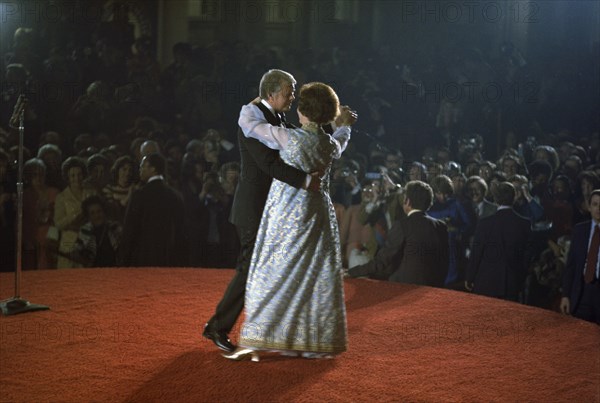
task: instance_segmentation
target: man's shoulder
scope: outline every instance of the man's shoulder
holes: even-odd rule
[[[585,233],[585,232],[590,230],[591,222],[591,220],[588,220],[581,222],[574,225],[573,229],[573,233],[577,232],[580,233]]]
[[[431,216],[421,211],[417,211],[400,219],[400,221],[405,225],[415,226],[420,225],[428,225],[436,227],[440,227],[441,226],[446,227],[446,223],[441,220]]]

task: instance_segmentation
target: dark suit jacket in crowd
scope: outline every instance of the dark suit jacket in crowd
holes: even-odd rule
[[[484,199],[483,201],[482,210],[481,214],[478,212],[478,218],[480,219],[491,216],[492,215],[497,211],[498,206],[495,204]],[[477,207],[476,205],[475,208]]]
[[[362,265],[349,269],[349,275],[353,277],[363,276],[371,274],[378,278],[387,278],[391,281],[438,287],[443,287],[448,270],[449,258],[448,237],[446,223],[428,216],[422,212],[418,211],[395,222],[389,230],[385,244],[378,252],[374,260]]]
[[[272,180],[274,178],[298,188],[302,188],[306,179],[307,174],[284,163],[279,156],[279,151],[270,149],[255,139],[245,137],[240,129],[238,134],[241,162],[241,173],[234,197],[230,218],[231,223],[239,227],[254,231],[258,229]],[[257,106],[262,110],[268,122],[273,125],[281,125],[280,117],[274,115],[260,102]]]
[[[571,313],[576,311],[582,295],[583,294],[584,280],[583,274],[585,265],[587,258],[589,239],[591,231],[592,220],[577,224],[573,229],[571,239],[571,243],[564,272],[563,271],[562,295],[569,298]]]
[[[184,206],[180,195],[162,180],[155,180],[148,183],[133,193],[129,202],[125,216],[122,238],[119,249],[120,264],[127,266],[185,266],[187,262],[187,244],[185,226]]]
[[[523,286],[531,257],[531,225],[529,220],[517,214],[511,209],[500,209],[493,215],[480,219],[476,229],[467,272],[467,282],[473,284],[473,292],[488,296],[516,300]]]

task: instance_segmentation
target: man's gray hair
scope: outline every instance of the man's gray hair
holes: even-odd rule
[[[259,93],[260,97],[265,100],[269,98],[269,96],[278,92],[282,90],[282,83],[288,83],[294,85],[296,84],[296,80],[291,74],[286,72],[282,70],[275,69],[271,69],[263,75],[260,82]]]

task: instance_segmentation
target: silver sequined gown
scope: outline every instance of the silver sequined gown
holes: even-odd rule
[[[345,351],[347,347],[346,317],[338,227],[329,193],[329,170],[333,159],[338,158],[345,146],[313,124],[309,124],[300,129],[289,130],[288,144],[280,153],[282,159],[288,164],[306,172],[326,170],[319,193],[298,189],[277,180],[273,181],[263,214],[253,254],[246,288],[245,309],[245,318],[239,343],[243,347],[265,350],[311,352],[336,354]]]

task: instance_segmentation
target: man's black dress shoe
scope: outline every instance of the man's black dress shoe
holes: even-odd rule
[[[234,351],[236,347],[232,344],[226,333],[217,331],[215,330],[207,324],[206,324],[204,328],[203,335],[206,339],[212,340],[217,347],[222,350],[230,353]]]

